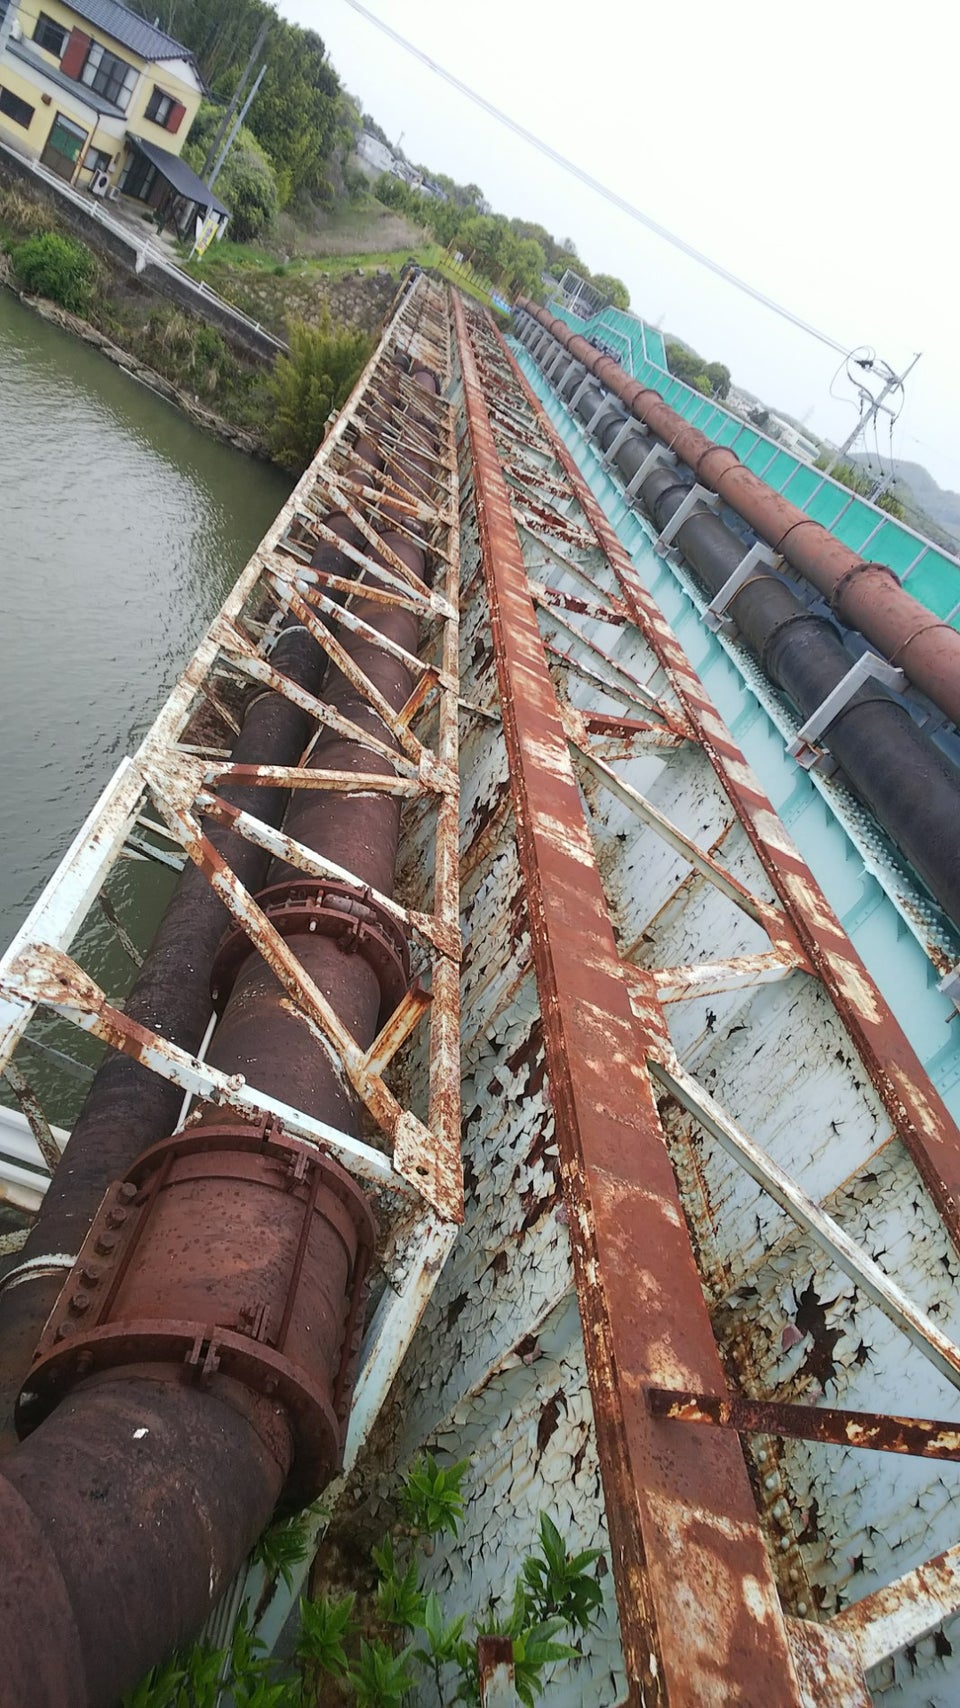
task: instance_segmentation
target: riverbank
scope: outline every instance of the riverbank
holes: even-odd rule
[[[44,298],[32,296],[18,287],[9,258],[0,251],[0,286],[6,289],[25,307],[50,324],[58,326],[105,356],[109,361],[178,409],[198,428],[241,452],[270,461],[270,450],[263,435],[237,426],[201,404],[155,369],[138,360],[131,352],[120,347],[88,321],[70,313]]]
[[[0,625],[0,798],[7,804],[0,881],[0,945],[8,940],[114,767],[136,744],[223,598],[290,491],[291,479],[272,465],[237,452],[123,371],[92,345],[0,289],[0,515],[3,519],[4,617]],[[126,862],[114,903],[122,917],[135,917],[136,865]],[[113,964],[100,970],[107,989],[113,988]]]
[[[269,461],[278,454],[272,430],[276,416],[275,361],[240,328],[233,337],[223,304],[212,298],[191,303],[174,302],[92,240],[97,270],[96,287],[78,314],[23,286],[8,258],[25,239],[47,232],[77,240],[64,210],[42,185],[21,180],[0,182],[0,283],[13,291],[28,308],[78,337],[181,411],[200,429],[246,453]],[[394,297],[398,267],[386,267],[377,254],[362,271],[340,256],[330,263],[334,288],[327,292],[317,264],[306,264],[307,277],[281,263],[270,261],[271,321],[283,339],[296,323],[373,332]],[[230,246],[230,256],[218,257],[218,265],[246,276],[247,251],[240,246]],[[260,252],[252,250],[251,271],[260,274]],[[231,301],[244,294],[238,287],[230,292]]]

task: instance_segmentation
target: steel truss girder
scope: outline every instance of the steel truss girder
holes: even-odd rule
[[[786,1635],[739,1445],[710,1436],[711,1453],[693,1450],[655,1422],[635,1398],[659,1368],[701,1368],[712,1386],[723,1380],[644,1059],[643,1033],[631,1010],[546,660],[485,401],[495,390],[489,366],[481,372],[476,351],[487,333],[457,302],[456,318],[485,570],[521,863],[528,888],[528,914],[541,999],[547,1069],[552,1091],[615,1564],[625,1660],[632,1687],[646,1702],[713,1700],[722,1678],[729,1702],[755,1700],[765,1678],[770,1701],[801,1703]],[[638,1258],[633,1272],[622,1270],[626,1252]],[[742,1667],[750,1650],[750,1696]]]
[[[38,1004],[138,1059],[185,1090],[250,1118],[271,1114],[305,1142],[321,1145],[378,1193],[403,1281],[387,1288],[363,1350],[350,1429],[349,1455],[356,1456],[424,1308],[462,1213],[459,1131],[458,671],[459,547],[454,412],[443,390],[449,380],[451,350],[446,292],[423,277],[399,299],[348,403],[218,613],[136,754],[123,760],[0,963],[0,1070],[8,1066]],[[129,853],[181,867],[183,854],[195,861],[285,985],[292,1008],[337,1057],[383,1137],[383,1146],[349,1137],[175,1047],[170,1040],[132,1024],[69,954],[72,943],[116,862]],[[203,818],[219,821],[307,873],[351,881],[351,874],[219,799],[217,787],[227,781],[356,792],[382,788],[423,803],[433,828],[432,905],[418,911],[380,897],[395,918],[415,934],[432,975],[429,992],[415,983],[369,1050],[360,1050],[250,895],[205,837]],[[391,764],[392,776],[324,773],[307,768],[308,751],[297,767],[241,767],[181,740],[199,703],[222,701],[213,683],[224,671],[263,683]],[[354,595],[362,582],[362,597],[403,605],[420,615],[433,657],[409,661],[419,684],[399,715],[383,702],[323,624],[327,613],[381,645],[380,637],[327,597],[327,589]],[[365,697],[400,744],[399,753],[305,693],[269,663],[273,637],[288,612],[304,625]],[[381,376],[404,351],[433,369],[442,389],[435,398],[401,377],[401,392],[433,415],[441,449],[435,460],[436,495],[409,496],[394,479],[397,455],[423,440],[380,395]],[[429,1066],[426,1120],[398,1101],[383,1080],[391,1059],[425,1026]],[[348,547],[358,579],[325,577],[301,560],[322,538],[344,548],[323,521],[332,505],[348,512],[371,554]],[[377,533],[382,502],[389,503],[389,528],[426,544],[436,566],[434,587],[426,590]],[[376,431],[387,434],[386,473],[362,485],[346,475],[355,437]],[[258,604],[267,595],[277,607],[269,623],[259,620]],[[31,1108],[37,1144],[46,1134]]]
[[[618,626],[624,606],[662,668],[687,740],[697,743],[714,770],[781,906],[757,908],[772,945],[770,954],[735,957],[732,961],[655,969],[652,975],[633,967],[623,969],[633,990],[635,1018],[662,1045],[650,1051],[651,1070],[672,1055],[663,1046],[662,1003],[792,976],[797,968],[821,981],[856,1046],[898,1134],[903,1139],[953,1240],[957,1239],[958,1136],[875,986],[866,974],[809,873],[792,848],[668,628],[638,580],[620,544],[499,339],[472,316],[471,331],[475,377],[484,390],[492,451],[506,463],[516,462],[513,434],[532,452],[542,453],[546,474],[536,524],[532,526],[528,498],[537,485],[535,468],[524,458],[523,500],[518,503],[506,484],[492,509],[498,545],[509,536],[510,522],[589,591],[581,616]],[[820,1694],[828,1678],[835,1680],[846,1704],[868,1702],[862,1671],[868,1664],[843,1636],[841,1626],[814,1628],[790,1619],[785,1628],[804,1692]],[[827,1217],[817,1231],[829,1241],[842,1235],[831,1255],[850,1257],[858,1284],[877,1298],[870,1285],[888,1293],[881,1305],[949,1379],[956,1383],[960,1352],[912,1303],[861,1251],[842,1252],[843,1232]],[[545,652],[604,693],[626,700],[588,660],[604,653],[574,623],[575,603],[528,574],[526,591],[544,613]],[[703,850],[681,845],[676,828],[620,779],[599,756],[583,707],[561,702],[557,710],[577,759],[600,779],[710,880],[723,871],[714,860],[704,872]],[[614,599],[584,563],[591,554],[613,571],[617,591]],[[579,508],[560,515],[556,466],[563,468]],[[714,1117],[728,1129],[736,1126],[719,1106],[700,1096],[694,1118],[701,1121],[705,1102],[709,1131]],[[589,1361],[594,1315],[577,1275]],[[552,981],[540,982],[543,1015],[557,1003],[556,972]],[[792,1212],[815,1208],[784,1176]],[[941,1449],[947,1457],[953,1425],[915,1422],[919,1429],[942,1430]],[[551,625],[574,637],[565,655],[549,640]],[[503,397],[512,388],[524,398],[526,410],[503,408]],[[891,1436],[898,1421],[872,1413],[875,1430]],[[944,1597],[940,1618],[960,1609],[960,1592]],[[499,670],[507,643],[494,624]],[[721,1404],[705,1389],[700,1391],[705,1408]],[[855,1429],[847,1444],[869,1445]],[[543,906],[534,885],[531,912]],[[781,1701],[788,1686],[784,1676],[775,1695]],[[697,1701],[681,1687],[675,1700]],[[751,1144],[738,1128],[737,1149]],[[759,898],[730,896],[740,906]],[[593,540],[587,545],[583,521],[588,521]],[[828,1413],[822,1414],[821,1437],[829,1426]],[[609,1509],[608,1520],[615,1535],[617,1517]],[[662,698],[656,709],[662,714],[670,702]],[[555,1069],[547,1046],[550,1081]],[[602,1418],[596,1419],[603,1453]],[[773,1177],[762,1152],[762,1170]],[[542,561],[532,573],[542,575]],[[589,1285],[596,1290],[596,1270]]]

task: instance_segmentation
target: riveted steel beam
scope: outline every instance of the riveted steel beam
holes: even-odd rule
[[[530,593],[507,487],[499,463],[473,339],[484,339],[484,327],[457,302],[455,311],[479,525],[520,855],[544,1026],[544,1046],[556,1121],[611,1537],[628,1676],[637,1702],[681,1704],[801,1702],[786,1632],[739,1445],[718,1435],[706,1443],[685,1443],[651,1418],[640,1393],[658,1369],[700,1368],[707,1388],[724,1383],[644,1058],[644,1037],[632,1010]]]

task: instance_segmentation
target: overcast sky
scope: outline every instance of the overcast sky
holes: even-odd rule
[[[899,371],[922,350],[893,439],[896,455],[924,463],[942,484],[960,489],[960,451],[955,422],[960,383],[960,336],[956,323],[960,237],[956,184],[959,21],[952,1],[814,0],[789,8],[762,0],[626,6],[622,0],[563,7],[492,0],[478,8],[427,0],[366,0],[372,10],[466,83],[663,225],[844,345],[870,344]],[[528,218],[574,240],[588,267],[623,277],[636,311],[687,339],[707,358],[725,361],[737,382],[839,442],[857,420],[854,405],[829,399],[839,357],[677,251],[534,151],[337,0],[281,0],[281,10],[322,34],[341,79],[410,158],[481,187],[496,211]],[[853,397],[841,374],[833,389]]]

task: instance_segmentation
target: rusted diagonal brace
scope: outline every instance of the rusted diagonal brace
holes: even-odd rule
[[[416,775],[417,766],[386,743],[379,740],[325,703],[296,685],[261,658],[232,625],[220,621],[214,625],[218,642],[238,670],[274,689],[317,719],[320,724],[333,729],[350,741],[354,741],[385,758],[401,773],[408,776]]]
[[[421,583],[419,578],[385,542],[368,520],[350,501],[345,486],[331,479],[317,484],[322,492],[324,501],[333,509],[340,509],[359,531],[376,554],[382,556],[390,567],[405,585],[415,590]],[[400,533],[407,533],[398,523],[393,531]]]
[[[535,603],[547,608],[564,609],[598,622],[608,623],[613,626],[621,626],[629,620],[625,613],[566,593],[530,578],[530,587]]]
[[[520,859],[544,1032],[544,1047],[571,1238],[631,1700],[655,1708],[741,1708],[776,1702],[778,1708],[799,1708],[801,1697],[773,1577],[739,1443],[719,1432],[694,1443],[648,1414],[642,1388],[676,1378],[678,1370],[710,1372],[690,1387],[723,1386],[722,1371],[644,1058],[646,1039],[633,1013],[549,672],[461,301],[455,307],[480,533]],[[652,1024],[663,1025],[651,985]]]
[[[952,1461],[960,1461],[960,1423],[851,1411],[843,1409],[754,1400],[735,1395],[720,1396],[651,1386],[647,1391],[647,1401],[653,1416],[689,1424],[712,1426],[744,1433],[756,1433]]]
[[[318,505],[316,517],[311,524],[318,539],[334,547],[340,554],[356,564],[362,570],[364,579],[362,584],[366,590],[368,576],[382,582],[387,589],[393,590],[406,606],[419,612],[428,608],[431,602],[428,592],[412,579],[401,577],[385,564],[377,561],[329,528],[323,519],[335,505],[332,499],[330,505]],[[336,584],[349,593],[356,595],[358,582],[337,578]],[[306,565],[298,574],[307,578],[312,574],[319,577],[322,572],[311,570]],[[264,565],[265,570],[278,565],[275,552]],[[291,561],[289,556],[283,564],[285,571]],[[374,532],[373,541],[379,541]],[[374,549],[380,550],[378,542]]]
[[[549,606],[550,620],[558,627],[570,635],[577,645],[597,657],[607,670],[621,678],[633,700],[661,716],[667,725],[677,733],[690,734],[688,723],[678,712],[667,705],[632,673],[582,633],[578,626],[560,615],[555,607]]]
[[[71,957],[49,945],[35,945],[8,964],[8,981],[0,986],[0,992],[17,1000],[48,1007],[115,1050],[132,1057],[191,1096],[209,1101],[246,1119],[270,1116],[280,1120],[288,1134],[325,1148],[361,1179],[415,1201],[421,1196],[420,1184],[406,1181],[381,1151],[250,1087],[242,1075],[229,1076],[128,1017],[108,1002],[105,994]]]
[[[552,639],[544,638],[544,647],[546,654],[583,680],[596,686],[604,696],[630,707],[642,706],[659,716],[667,716],[667,709],[649,697],[644,697],[615,683],[574,655],[572,647],[564,653]],[[677,729],[673,720],[663,725],[664,732],[680,740],[689,739],[686,731]]]
[[[571,743],[580,760],[616,798],[647,825],[731,902],[764,928],[773,943],[794,947],[800,953],[792,926],[782,912],[756,897],[718,862],[676,827],[649,801],[592,752]]]
[[[360,888],[397,920],[414,931],[441,956],[460,961],[460,932],[455,922],[403,907],[392,898],[373,887],[363,885],[348,868],[317,854],[302,843],[216,796],[201,789],[195,800],[196,809],[203,815],[225,825],[249,842],[312,877],[332,878]]]
[[[298,568],[296,573],[299,583],[307,582],[312,586],[329,588],[350,595],[356,595],[358,587],[362,587],[364,600],[414,612],[422,622],[430,617],[444,616],[443,612],[431,602],[428,608],[427,602],[376,585],[365,576],[360,582],[305,566],[302,570]],[[289,566],[284,564],[283,575],[289,574]],[[337,605],[333,608],[339,612],[341,607]]]
[[[419,766],[424,752],[423,745],[409,729],[405,727],[389,702],[380,692],[343,646],[336,636],[292,585],[287,591],[288,608],[300,621],[342,674],[365,698],[384,724],[395,735],[408,756]]]
[[[393,1146],[394,1168],[411,1182],[443,1217],[462,1220],[463,1204],[460,1162],[412,1112],[404,1109],[379,1076],[367,1068],[365,1055],[315,982],[308,975],[289,946],[203,832],[184,791],[177,789],[173,779],[146,773],[158,807],[184,847],[286,991],[292,1008],[315,1038],[334,1049],[355,1092]]]
[[[960,1134],[877,986],[858,956],[797,849],[787,840],[769,802],[707,696],[690,663],[654,601],[641,582],[619,538],[498,333],[494,332],[505,365],[512,373],[545,445],[550,447],[566,475],[639,630],[659,661],[705,754],[732,803],[774,889],[791,918],[804,951],[850,1033],[894,1127],[912,1157],[955,1247],[960,1251]]]

